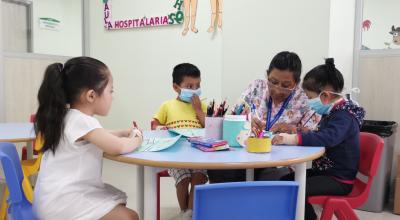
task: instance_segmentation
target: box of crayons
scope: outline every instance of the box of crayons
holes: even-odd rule
[[[209,152],[222,151],[229,150],[229,146],[227,141],[223,140],[219,140],[211,138],[203,138],[199,137],[201,138],[190,138],[189,141],[191,144],[191,146],[196,148],[200,150],[205,152]]]

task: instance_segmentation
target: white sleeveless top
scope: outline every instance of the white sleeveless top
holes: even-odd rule
[[[43,220],[92,219],[98,219],[104,216],[119,204],[126,204],[126,194],[115,188],[102,182],[102,169],[103,151],[88,141],[76,141],[91,131],[102,127],[96,118],[87,115],[75,109],[70,109],[64,119],[65,123],[64,136],[60,142],[54,155],[50,149],[44,153],[42,160],[39,174],[35,189],[33,206],[38,218]]]

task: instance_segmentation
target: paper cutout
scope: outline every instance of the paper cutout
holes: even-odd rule
[[[169,131],[179,135],[181,135],[185,137],[201,137],[205,136],[205,132],[204,129],[169,129]]]
[[[173,146],[181,137],[181,135],[178,135],[178,136],[170,138],[159,138],[155,137],[151,138],[145,138],[141,146],[134,151],[138,152],[154,152],[164,150],[168,148]]]

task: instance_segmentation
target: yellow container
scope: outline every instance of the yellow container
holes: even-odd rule
[[[271,151],[271,139],[267,137],[259,138],[253,137],[249,137],[247,140],[247,151],[253,153],[267,153]]]

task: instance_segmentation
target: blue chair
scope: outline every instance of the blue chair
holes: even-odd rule
[[[195,187],[193,216],[193,220],[219,220],[223,219],[236,220],[262,220],[266,219],[271,220],[294,220],[296,215],[296,210],[298,186],[297,182],[287,181],[258,181],[256,182],[248,182],[228,183],[201,185]]]
[[[26,198],[22,188],[22,183],[24,176],[22,171],[19,157],[14,144],[8,143],[0,143],[0,158],[3,169],[5,176],[7,185],[10,193],[9,197],[7,201],[9,205],[8,211],[8,215],[9,219],[14,220],[35,220],[36,218],[32,210],[32,205]]]

